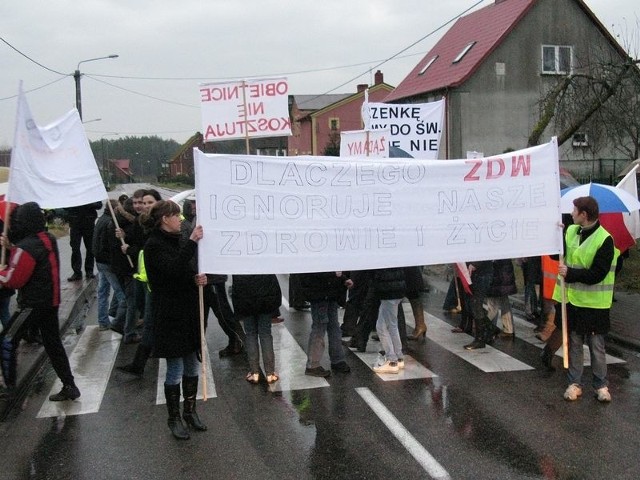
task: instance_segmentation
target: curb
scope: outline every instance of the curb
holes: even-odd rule
[[[70,327],[79,328],[83,327],[83,320],[94,302],[97,285],[97,278],[82,283],[82,287],[75,289],[66,289],[62,292],[59,310],[60,333],[63,338]],[[15,394],[12,398],[0,400],[0,421],[4,420],[9,413],[24,397],[31,382],[48,358],[44,349],[41,345],[35,354],[24,360],[30,364],[19,374]]]

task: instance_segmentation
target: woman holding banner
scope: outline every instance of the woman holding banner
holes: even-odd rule
[[[180,246],[180,208],[173,201],[159,201],[141,218],[141,223],[151,231],[144,248],[144,262],[151,292],[151,303],[154,326],[153,356],[166,359],[167,369],[164,388],[168,412],[168,425],[176,439],[189,439],[190,435],[182,422],[180,414],[180,388],[181,382],[184,402],[182,419],[193,429],[203,431],[208,428],[200,421],[195,409],[199,370],[200,331],[199,318],[198,286],[203,286],[207,283],[206,275],[196,273],[190,261],[196,253],[197,243],[203,236],[202,226],[196,226],[185,245]]]

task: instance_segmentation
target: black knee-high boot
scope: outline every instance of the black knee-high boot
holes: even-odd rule
[[[180,388],[180,384],[174,385],[169,385],[165,383],[164,388],[168,412],[168,425],[174,437],[177,439],[185,440],[190,438],[189,433],[182,422],[180,414],[180,399],[181,395]]]
[[[201,422],[195,408],[198,383],[198,376],[191,377],[187,376],[183,376],[183,381],[182,385],[184,401],[183,406],[183,418],[187,424],[192,428],[199,431],[206,431],[208,427]]]

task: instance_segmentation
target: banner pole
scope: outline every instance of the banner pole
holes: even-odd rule
[[[566,288],[565,284],[564,277],[560,275],[561,296],[562,296],[561,308],[562,326],[562,336],[563,358],[563,367],[567,370],[569,367],[569,358],[568,335],[568,321],[567,317],[566,294]],[[560,263],[564,264],[563,255],[560,255]]]
[[[246,155],[250,155],[249,133],[248,130],[248,117],[246,97],[246,83],[243,79],[242,84],[243,110],[244,114],[245,124],[245,141]]]
[[[11,203],[8,201],[6,201],[5,214],[4,218],[5,218],[2,234],[6,237],[8,233],[9,228],[10,212],[10,207]],[[0,256],[0,269],[4,269],[6,266],[6,249],[3,244]]]
[[[108,197],[106,202],[110,211],[116,229],[120,229],[113,207]],[[133,264],[132,260],[128,254],[126,254],[127,259],[129,264],[132,268],[134,268],[134,264]],[[120,240],[122,245],[125,245],[125,241],[121,236]]]
[[[204,299],[203,286],[199,285],[198,289],[199,293],[199,307],[200,325],[201,343],[202,375],[202,379],[203,401],[207,401],[207,392],[206,359],[205,352],[206,354],[206,341],[205,336],[204,317],[205,313],[204,308]]]

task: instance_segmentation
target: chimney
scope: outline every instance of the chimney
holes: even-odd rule
[[[377,85],[381,84],[384,82],[383,73],[379,70],[377,70],[374,75],[374,84]]]
[[[368,88],[368,84],[358,84],[357,87],[357,93],[359,93],[363,92]]]

